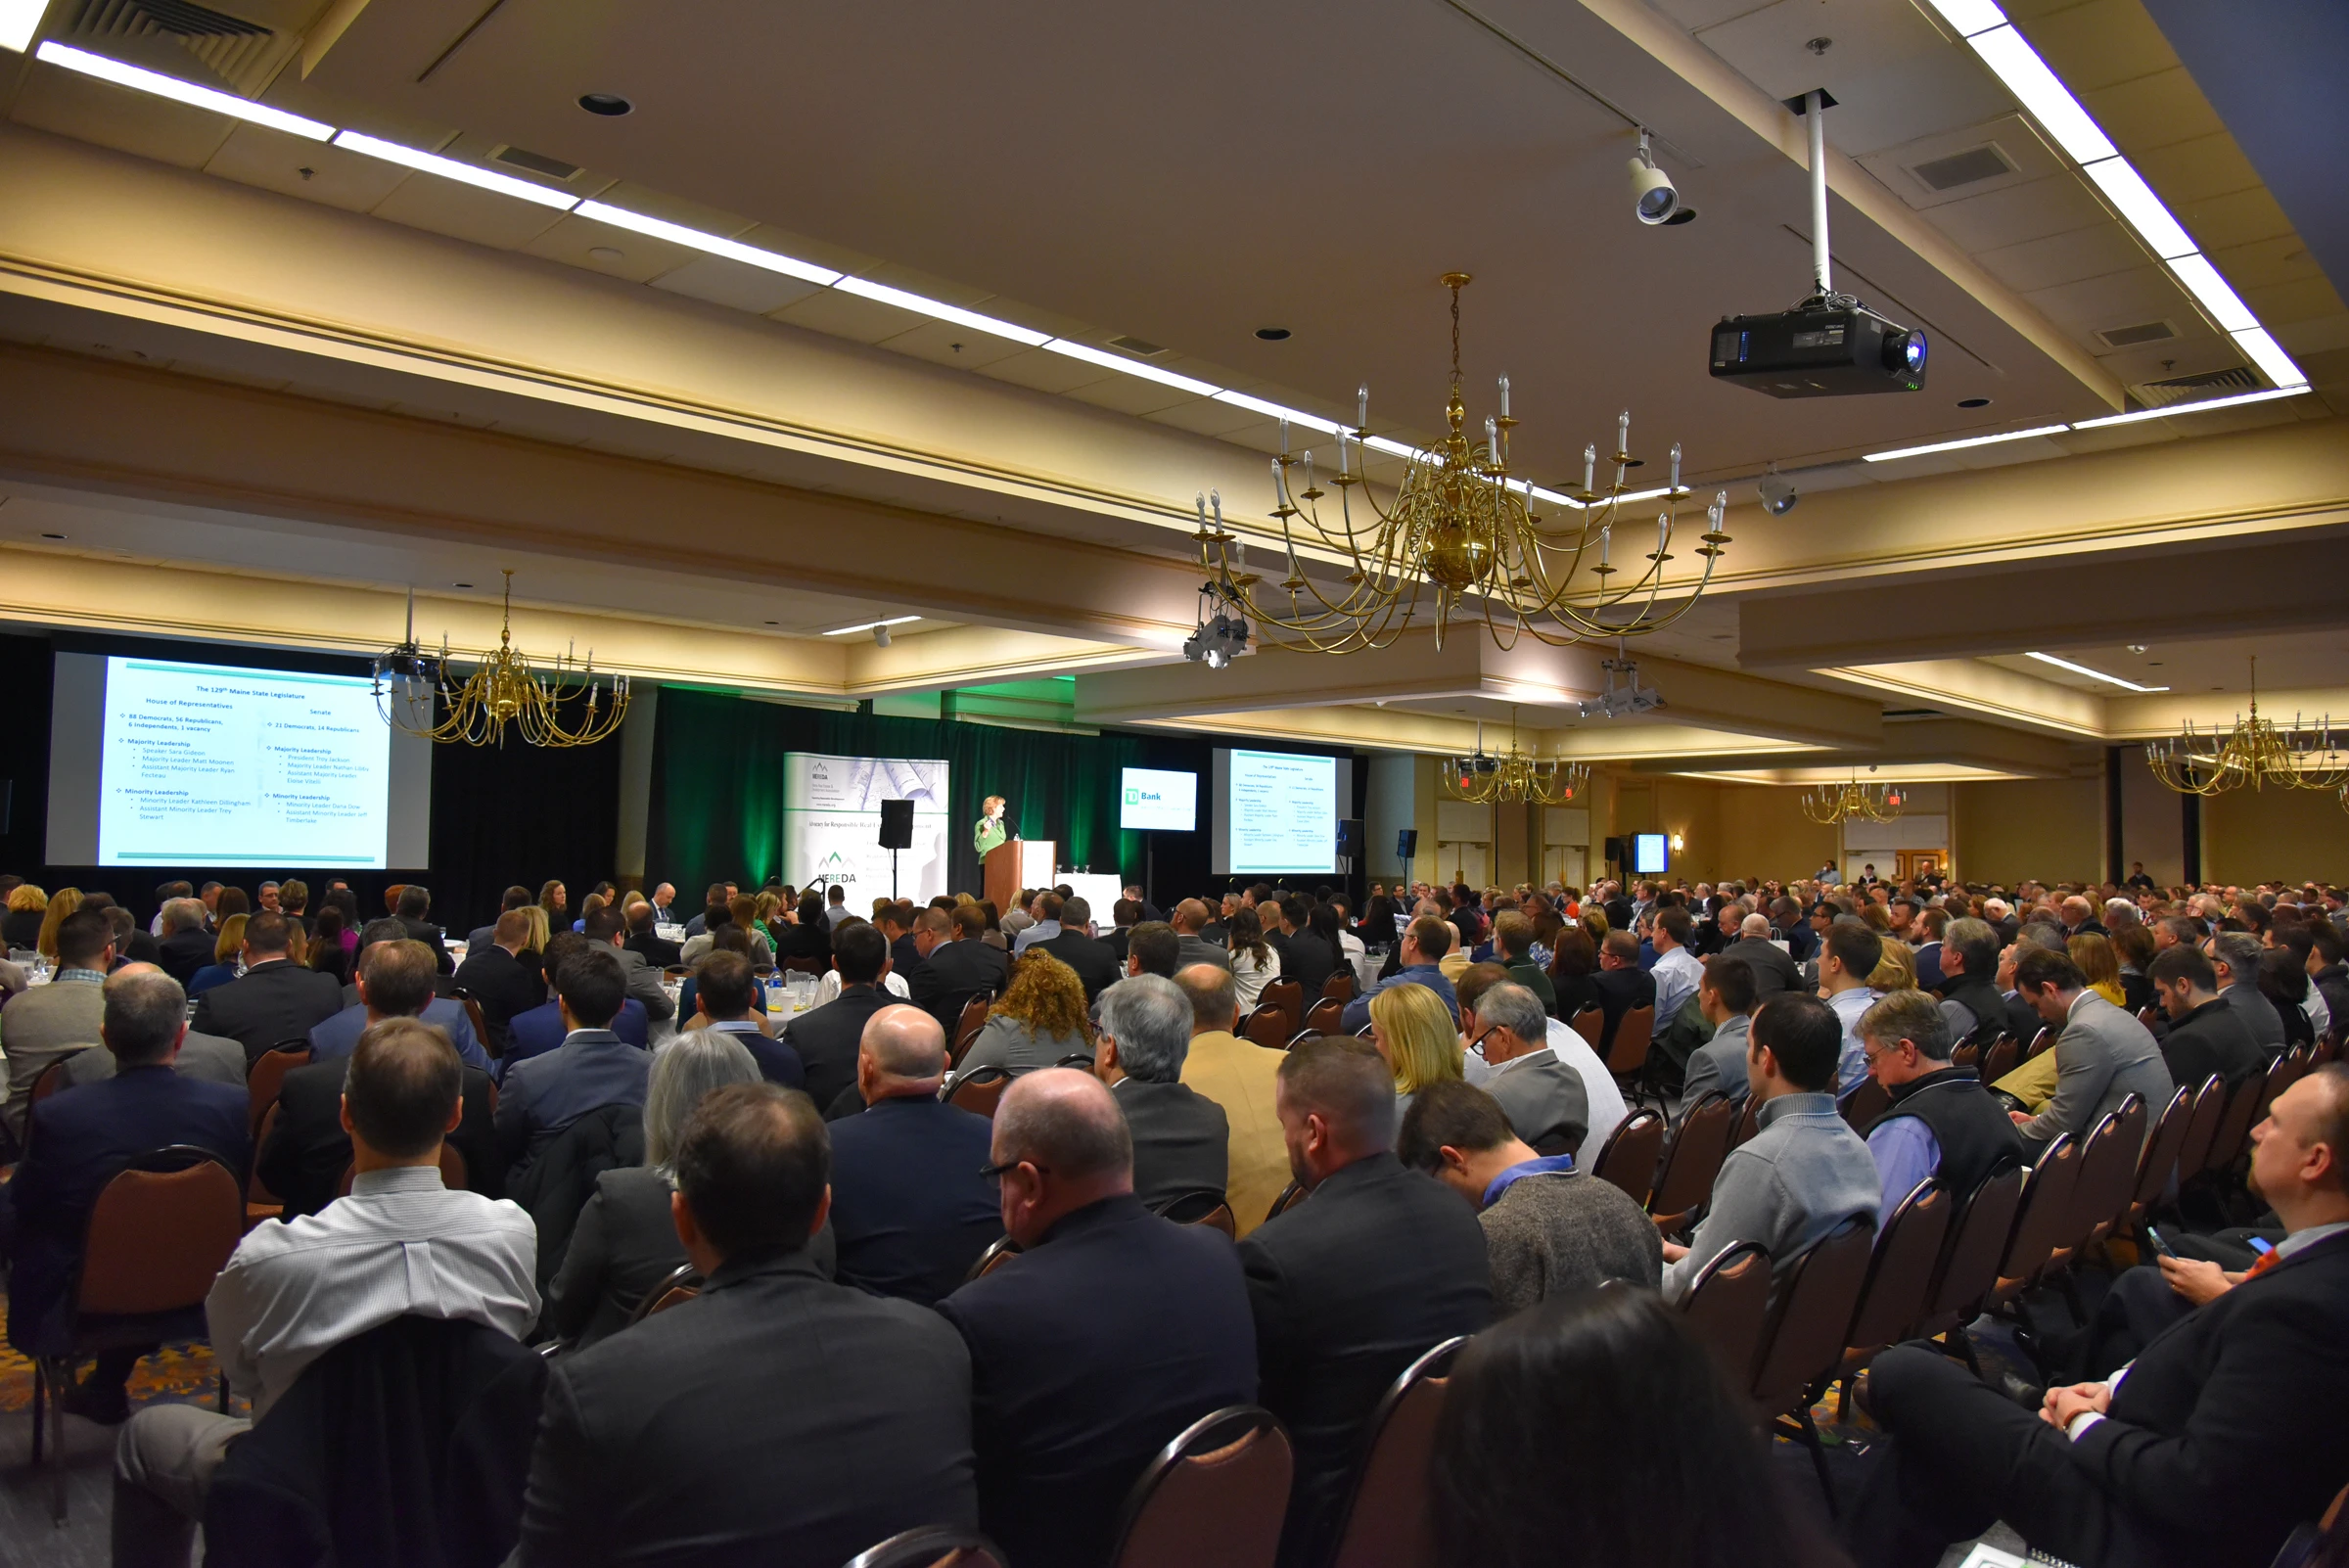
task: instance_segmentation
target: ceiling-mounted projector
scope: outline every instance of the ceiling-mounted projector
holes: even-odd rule
[[[1832,290],[1824,168],[1823,113],[1831,99],[1817,89],[1795,103],[1808,118],[1815,293],[1790,310],[1769,314],[1725,316],[1712,332],[1709,361],[1710,375],[1782,398],[1918,392],[1924,387],[1928,346],[1924,333],[1894,322],[1864,306],[1857,298]]]

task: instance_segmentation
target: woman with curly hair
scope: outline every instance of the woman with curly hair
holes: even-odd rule
[[[36,949],[43,926],[43,918],[49,899],[45,890],[26,882],[12,890],[8,895],[6,915],[0,922],[0,954],[10,949]]]
[[[1000,1068],[1015,1076],[1054,1065],[1070,1055],[1091,1056],[1084,990],[1075,970],[1052,954],[1032,949],[1015,962],[1006,992],[991,1005],[986,1022],[959,1065],[957,1078],[983,1065]]]

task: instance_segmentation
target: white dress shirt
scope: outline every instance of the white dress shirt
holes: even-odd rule
[[[837,968],[824,973],[817,986],[814,1005],[822,1005],[838,999],[842,989],[841,977]],[[910,992],[906,981],[894,969],[883,977],[882,988],[898,999],[910,1001]]]
[[[1660,953],[1650,973],[1656,984],[1653,1026],[1658,1036],[1664,1032],[1690,996],[1694,994],[1703,976],[1702,962],[1684,946]]]
[[[541,1304],[534,1282],[536,1240],[533,1220],[515,1203],[443,1187],[437,1166],[369,1171],[356,1176],[351,1191],[319,1213],[283,1223],[262,1223],[247,1235],[215,1281],[206,1303],[211,1344],[231,1384],[251,1398],[257,1421],[311,1361],[337,1345],[403,1314],[477,1321],[520,1339],[537,1318]]]

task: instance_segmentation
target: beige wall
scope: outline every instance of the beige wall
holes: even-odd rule
[[[1967,882],[2011,882],[2027,877],[2050,882],[2100,880],[2102,867],[2102,780],[2094,778],[1962,782],[1954,787],[1951,837],[1957,873]]]
[[[2128,872],[2128,861],[2143,860],[2147,873],[2165,888],[2183,881],[2183,818],[2180,797],[2163,786],[2144,762],[2142,750],[2133,745],[2125,750],[2121,761],[2124,877]],[[2204,865],[2209,864],[2206,848]]]
[[[2271,879],[2349,882],[2349,812],[2344,812],[2334,791],[2240,790],[2210,798],[2203,803],[2202,879],[2243,885]]]
[[[1789,786],[1718,785],[1720,849],[1711,873],[1715,877],[1786,880],[1809,876],[1837,857],[1840,840],[1837,828],[1815,823],[1803,814],[1800,802],[1805,790]]]

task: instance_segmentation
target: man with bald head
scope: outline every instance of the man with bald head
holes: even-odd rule
[[[1002,1233],[994,1191],[980,1173],[990,1160],[990,1122],[936,1098],[945,1071],[945,1038],[937,1018],[916,1005],[893,1004],[876,1011],[862,1029],[856,1061],[856,1081],[866,1108],[832,1123],[832,1224],[838,1244],[837,1278],[875,1293],[933,1305],[961,1283],[975,1260]]]
[[[1171,924],[1177,940],[1177,965],[1184,966],[1199,963],[1215,964],[1228,969],[1230,965],[1229,953],[1224,946],[1205,939],[1202,934],[1210,920],[1210,911],[1202,900],[1191,899],[1180,901],[1171,916]]]
[[[1220,1233],[1156,1218],[1133,1196],[1131,1134],[1109,1088],[1087,1073],[1046,1068],[1016,1079],[997,1107],[987,1174],[1000,1184],[1001,1223],[1022,1253],[944,1299],[938,1310],[961,1331],[972,1359],[974,1426],[982,1527],[1021,1568],[1097,1568],[1112,1552],[1121,1503],[1151,1456],[1192,1423],[1216,1409],[1257,1399],[1257,1360],[1247,1293],[1232,1246]]]
[[[1755,993],[1762,1000],[1784,992],[1803,991],[1802,970],[1789,951],[1771,939],[1773,931],[1767,916],[1757,913],[1744,916],[1737,925],[1735,940],[1723,948],[1719,956],[1743,960],[1753,972]]]

